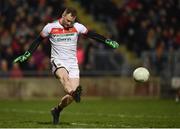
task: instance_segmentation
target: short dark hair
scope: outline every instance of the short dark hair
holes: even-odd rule
[[[73,17],[77,16],[77,12],[76,9],[72,8],[73,7],[69,7],[65,9],[65,13],[68,14],[70,13]]]

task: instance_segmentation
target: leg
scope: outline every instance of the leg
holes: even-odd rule
[[[77,102],[80,102],[81,91],[81,87],[79,85],[79,79],[78,77],[74,78],[69,78],[69,75],[66,69],[65,68],[61,68],[57,70],[55,74],[58,78],[62,85],[64,89],[67,94],[68,95],[66,95],[62,98],[60,103],[59,103],[57,107],[53,108],[51,111],[51,113],[53,117],[53,122],[54,124],[58,124],[59,122],[59,118],[60,112],[74,100]]]
[[[62,67],[62,68],[57,69],[56,73],[55,74],[58,79],[62,85],[64,90],[67,94],[69,94],[73,91],[73,87],[71,86],[71,82],[69,76],[69,75],[66,69]]]
[[[73,98],[70,94],[73,92],[73,88],[72,88],[68,73],[66,69],[65,68],[61,68],[57,69],[57,70],[55,74],[61,83],[64,89],[64,91],[68,94],[66,95],[62,98],[60,103],[59,103],[57,107],[53,108],[51,111],[51,113],[53,117],[53,122],[54,124],[58,124],[59,122],[59,117],[60,113],[64,108],[65,107],[69,105],[73,100]]]
[[[59,123],[59,119],[60,113],[63,109],[64,108],[72,102],[73,100],[72,96],[71,96],[67,94],[67,95],[64,96],[61,100],[60,104],[56,107],[54,107],[51,111],[51,113],[53,117],[53,124],[58,124]]]
[[[79,84],[79,78],[70,78],[71,85],[72,85],[74,93],[73,91],[72,96],[76,102],[80,102],[81,100],[81,96],[82,88]]]
[[[61,110],[70,104],[73,100],[74,98],[76,102],[80,102],[81,88],[79,85],[79,78],[69,78],[68,80],[70,81],[66,84],[69,84],[69,86],[63,86],[65,91],[67,92],[67,95],[66,95],[62,98],[60,104],[59,102],[58,108]],[[69,92],[66,91],[70,90],[69,91]]]

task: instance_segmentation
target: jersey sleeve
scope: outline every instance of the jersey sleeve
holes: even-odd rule
[[[78,32],[78,33],[82,34],[86,34],[88,31],[88,30],[84,25],[79,23],[75,23],[75,27]]]
[[[50,24],[49,23],[45,26],[44,27],[41,32],[42,33],[40,33],[42,37],[47,37],[50,33]]]

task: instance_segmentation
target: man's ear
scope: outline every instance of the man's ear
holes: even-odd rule
[[[65,10],[62,15],[62,17],[65,17],[66,13]]]

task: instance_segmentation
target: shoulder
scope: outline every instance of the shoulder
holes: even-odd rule
[[[80,23],[76,22],[74,23],[74,27],[84,27],[84,25]]]
[[[58,21],[55,21],[48,23],[44,26],[43,31],[45,31],[50,32],[52,28],[56,28],[58,25]]]
[[[87,28],[82,24],[77,22],[73,24],[75,25],[74,26],[79,33],[86,33],[87,32]]]
[[[45,24],[48,26],[55,26],[59,25],[59,21],[58,20],[54,20],[56,21],[53,21],[49,23]]]

